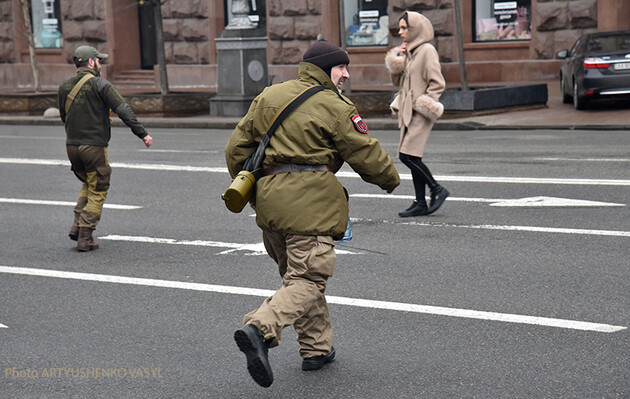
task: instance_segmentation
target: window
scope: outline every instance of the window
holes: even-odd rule
[[[492,0],[476,0],[474,9],[475,27],[475,41],[479,42],[490,41],[523,40],[527,40],[531,39],[531,0],[506,1]]]
[[[387,11],[387,0],[344,0],[344,21],[346,46],[387,46],[389,33],[388,27],[389,23]]]
[[[572,57],[577,53],[581,46],[583,48],[586,42],[583,37],[580,37],[573,46],[571,50],[570,51],[569,56]]]
[[[59,0],[31,0],[31,17],[35,48],[61,48],[63,43],[61,29],[61,22]]]
[[[630,50],[630,34],[625,33],[621,34],[607,34],[601,33],[591,36],[588,45],[587,51],[592,53],[597,52],[608,53],[618,51],[626,51]]]

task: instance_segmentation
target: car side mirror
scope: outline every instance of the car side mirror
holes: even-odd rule
[[[557,55],[557,58],[562,59],[567,58],[568,54],[568,50],[565,49],[565,50],[558,51],[556,55]]]

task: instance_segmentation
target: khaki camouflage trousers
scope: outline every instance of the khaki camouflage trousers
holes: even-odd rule
[[[333,238],[328,236],[312,236],[285,234],[271,231],[263,231],[263,239],[266,250],[278,265],[283,282],[282,287],[270,297],[266,299],[260,307],[245,316],[243,324],[254,324],[263,334],[265,340],[271,340],[270,347],[279,345],[282,338],[282,329],[293,324],[296,333],[302,359],[328,354],[332,348],[332,330],[327,303],[324,294],[328,278],[332,276],[336,260]]]
[[[77,177],[83,184],[74,210],[74,214],[79,215],[79,227],[86,227],[94,230],[100,220],[102,212],[102,208],[105,201],[110,183],[111,168],[108,159],[108,151],[106,147],[91,146],[87,145],[75,146],[67,145],[67,154],[71,164],[71,169]]]

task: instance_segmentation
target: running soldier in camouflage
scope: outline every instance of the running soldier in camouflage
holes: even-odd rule
[[[369,136],[368,127],[351,101],[339,92],[344,80],[350,78],[346,67],[349,62],[348,54],[340,48],[325,41],[318,41],[307,50],[299,67],[298,79],[267,87],[253,102],[248,112],[235,129],[225,149],[228,170],[233,179],[242,169],[245,162],[254,152],[274,118],[287,103],[310,87],[320,84],[324,89],[306,100],[281,122],[265,151],[264,176],[257,181],[254,196],[257,224],[262,229],[263,241],[268,254],[277,263],[283,285],[258,308],[244,317],[243,326],[234,335],[238,347],[247,357],[248,370],[255,381],[266,388],[272,384],[273,376],[267,355],[268,349],[280,345],[283,328],[292,325],[297,333],[303,370],[318,370],[335,358],[330,318],[324,293],[328,279],[333,275],[336,259],[333,240],[342,238],[348,224],[349,210],[347,192],[334,175],[346,161],[365,180],[391,193],[401,181],[390,157],[375,139]]]

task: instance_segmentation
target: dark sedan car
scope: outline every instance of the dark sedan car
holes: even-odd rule
[[[560,79],[563,102],[570,103],[572,98],[575,109],[583,109],[587,107],[589,101],[594,99],[618,96],[630,94],[630,30],[620,31],[589,33],[582,35],[575,43],[570,51],[564,50],[558,52],[556,56],[564,60],[561,68]]]

